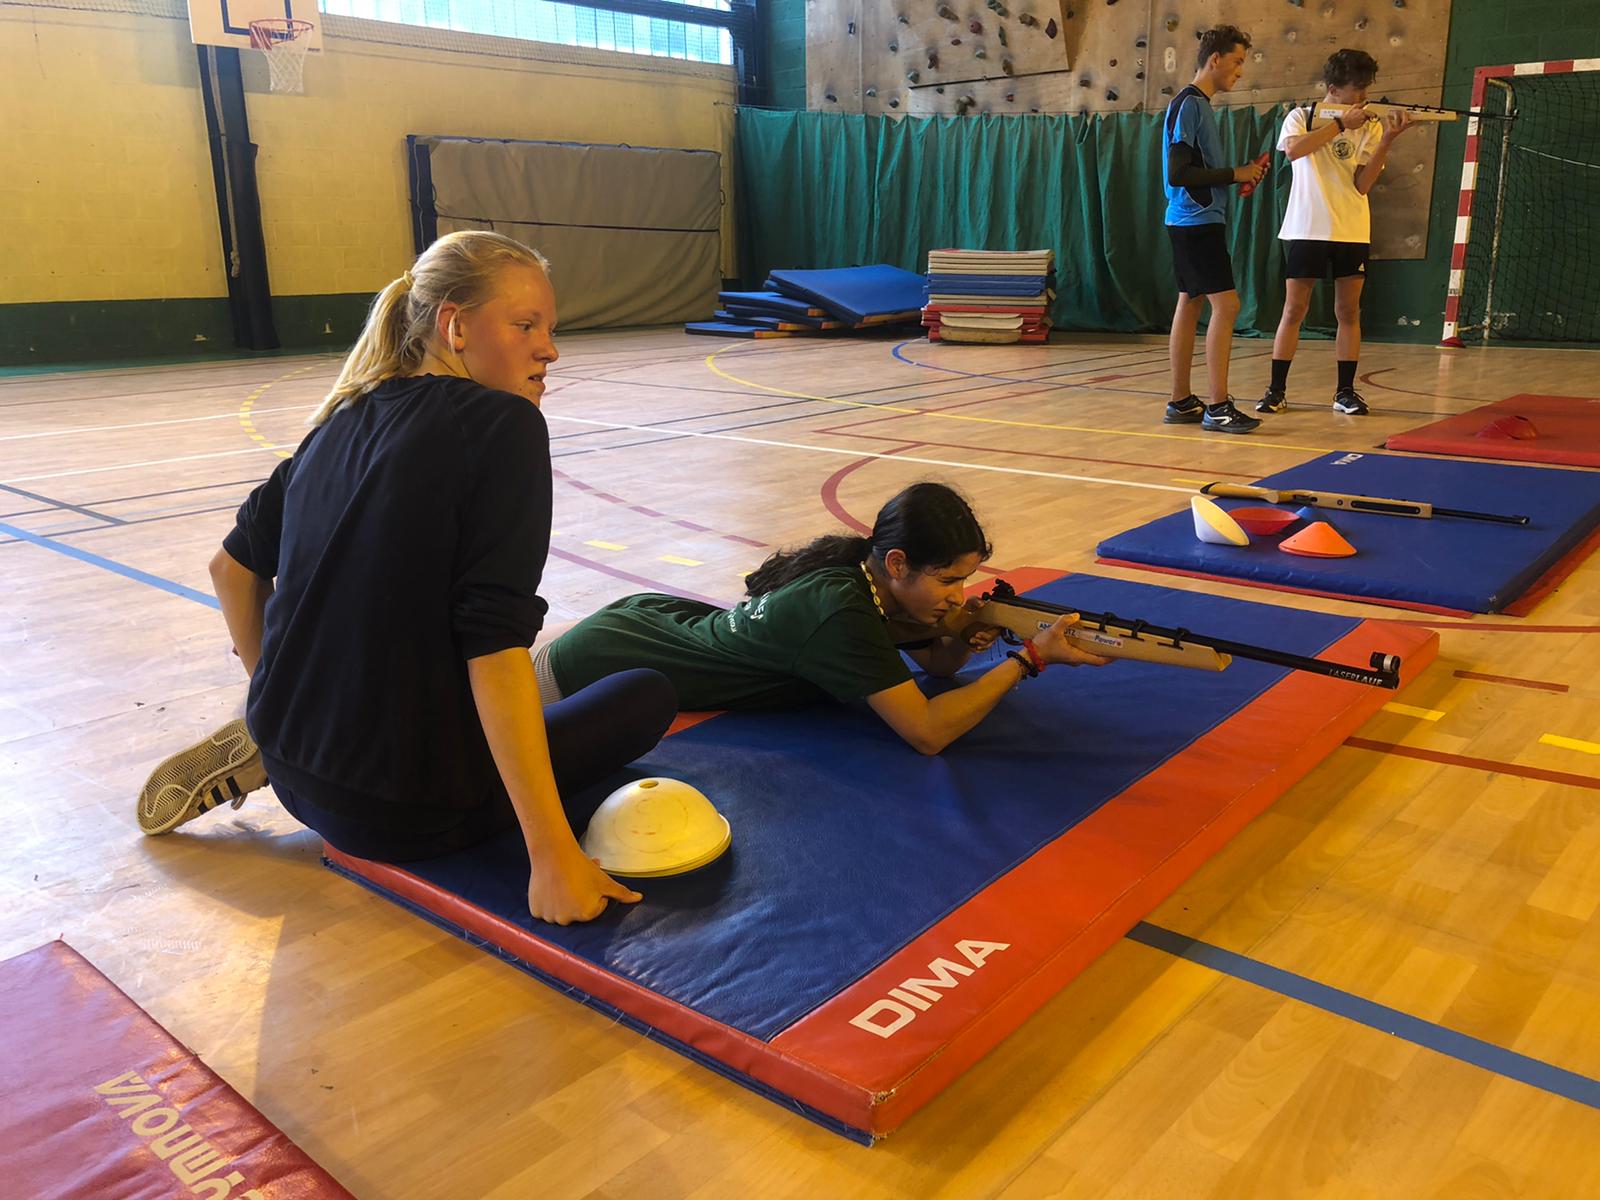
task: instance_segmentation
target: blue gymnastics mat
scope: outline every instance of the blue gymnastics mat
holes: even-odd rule
[[[771,286],[792,297],[812,301],[852,324],[912,316],[919,312],[924,302],[925,276],[885,265],[820,270],[773,270],[769,276]]]
[[[1449,507],[1531,517],[1529,526],[1517,526],[1442,517],[1421,519],[1317,509],[1312,519],[1328,521],[1358,550],[1353,558],[1311,559],[1279,551],[1280,537],[1254,537],[1246,548],[1201,543],[1194,535],[1191,513],[1185,510],[1113,536],[1097,547],[1101,561],[1274,588],[1433,611],[1484,613],[1504,611],[1585,541],[1600,521],[1600,473],[1336,451],[1256,482],[1261,487],[1318,490],[1393,499],[1422,500]],[[1261,500],[1222,500],[1222,508],[1261,506]]]
[[[326,846],[327,864],[408,909],[697,1061],[847,1135],[866,1141],[885,1134],[935,1097],[1058,991],[1376,711],[1393,693],[1240,659],[1218,674],[1123,660],[1101,670],[1052,670],[1012,691],[979,727],[934,758],[916,754],[862,704],[715,715],[673,735],[633,767],[573,802],[583,809],[628,778],[658,774],[685,780],[711,797],[733,825],[733,847],[722,859],[688,876],[638,881],[642,903],[611,908],[591,924],[556,927],[531,920],[527,908],[528,862],[520,833],[435,859],[398,866],[359,860]],[[1010,576],[1026,593],[1057,604],[1104,609],[1354,664],[1375,652],[1401,653],[1410,680],[1435,657],[1438,637],[1432,632],[1025,566]]]

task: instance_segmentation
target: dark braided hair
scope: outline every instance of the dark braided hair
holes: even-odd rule
[[[913,569],[923,571],[944,568],[966,554],[976,553],[984,560],[993,552],[967,500],[948,485],[924,481],[909,486],[890,499],[879,511],[870,537],[837,534],[820,537],[796,549],[776,551],[746,578],[746,591],[749,596],[761,596],[814,571],[829,567],[854,566],[873,556],[880,562],[891,550],[900,549]]]

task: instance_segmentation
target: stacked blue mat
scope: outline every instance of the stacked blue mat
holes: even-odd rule
[[[926,285],[925,276],[884,265],[821,270],[774,270],[760,291],[721,291],[715,320],[686,323],[686,333],[716,336],[754,338],[831,335],[918,320]]]

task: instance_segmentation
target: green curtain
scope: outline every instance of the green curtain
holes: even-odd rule
[[[1160,114],[898,118],[740,108],[737,120],[737,155],[744,278],[754,287],[774,268],[815,268],[884,263],[923,273],[931,248],[1054,249],[1059,293],[1052,313],[1057,329],[1124,332],[1166,331],[1177,294],[1163,217]],[[1278,165],[1250,199],[1231,203],[1228,233],[1241,300],[1239,332],[1269,334],[1276,328],[1284,294],[1278,232],[1288,195],[1289,171],[1279,155]],[[1217,110],[1227,160],[1245,163],[1276,144],[1281,114],[1236,107]],[[1331,300],[1319,289],[1307,329],[1331,325]]]

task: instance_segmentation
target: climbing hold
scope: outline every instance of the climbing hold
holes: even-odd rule
[[[891,98],[888,105],[892,108],[898,108],[900,103],[899,98]]]
[[[983,24],[979,21],[975,19],[969,23],[969,28],[970,32],[976,35],[981,35],[983,32]]]
[[[1009,103],[1015,103],[1015,93],[1005,93],[1005,100]]]
[[[855,22],[849,22],[847,26],[847,36],[855,36],[856,32],[856,26]]]
[[[892,53],[897,53],[899,48],[897,42],[891,41],[888,46],[889,51]]]
[[[1115,88],[1109,88],[1106,93],[1106,100],[1109,102],[1115,102],[1118,98],[1118,93]]]
[[[1089,87],[1092,83],[1091,79],[1087,75],[1079,78],[1078,83],[1080,87]]]
[[[1019,23],[1027,27],[1036,27],[1038,24],[1037,19],[1030,13],[1024,12],[1018,15]]]
[[[1141,80],[1145,78],[1145,73],[1142,69],[1136,73],[1135,78]]]
[[[1052,18],[1045,27],[1044,31],[1048,38],[1055,39],[1058,29],[1056,21]]]
[[[937,50],[930,48],[927,52],[927,65],[929,69],[936,69],[939,65],[939,58]]]
[[[1137,48],[1142,49],[1146,47],[1148,43],[1147,38],[1143,36],[1136,39],[1135,46]]]
[[[1008,46],[1008,38],[1004,26],[997,26],[997,36],[999,43],[1003,46]]]
[[[920,82],[920,73],[916,70],[912,70],[908,72],[906,77],[909,83],[914,85]]]
[[[1114,58],[1109,60],[1108,66],[1115,68],[1118,64],[1118,60]]]
[[[962,39],[959,37],[954,37],[950,39],[950,44],[953,46],[958,46],[962,44]]]
[[[1355,24],[1355,29],[1358,31],[1364,31],[1370,23],[1369,18],[1362,16]]]
[[[1165,22],[1165,27],[1168,33],[1174,32],[1179,28],[1179,20],[1175,17],[1168,17]]]
[[[948,5],[940,4],[936,10],[937,15],[944,19],[953,21],[958,19],[957,14]]]
[[[830,91],[825,93],[825,100],[830,103],[837,103],[837,96],[832,92]]]
[[[874,87],[869,87],[865,89],[865,96],[869,98],[874,98],[877,94],[877,89]]]
[[[976,59],[983,60],[987,57],[985,48],[980,46],[974,49],[974,56]]]
[[[1009,76],[1014,75],[1014,66],[1013,61],[1009,58],[1004,58],[1001,63],[1001,68],[1004,75]]]

